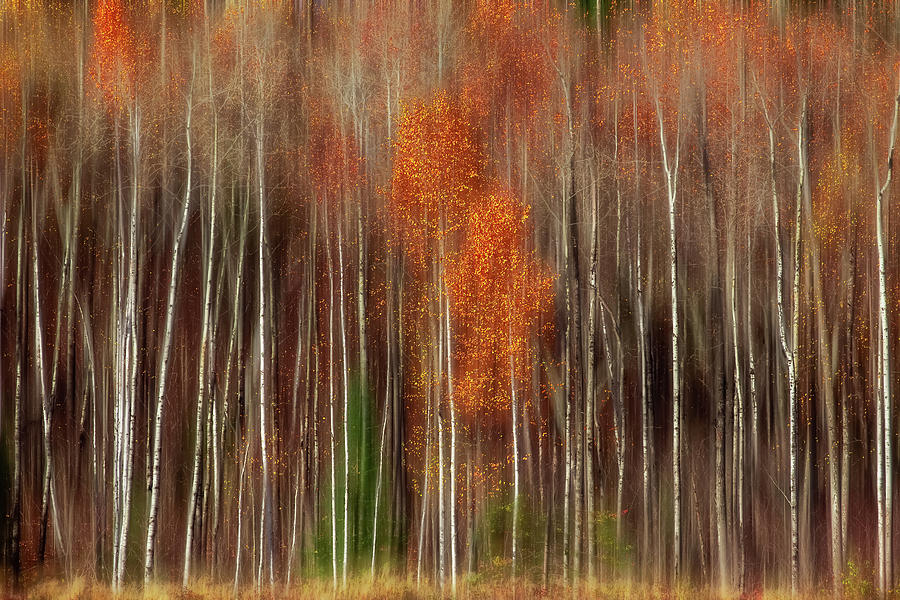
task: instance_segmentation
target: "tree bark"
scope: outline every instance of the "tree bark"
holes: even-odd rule
[[[676,215],[677,183],[680,157],[680,120],[676,131],[675,154],[673,162],[670,164],[663,122],[663,117],[658,95],[655,101],[666,186],[668,203],[669,237],[669,249],[668,256],[671,288],[672,356],[671,360],[673,437],[672,445],[673,483],[673,520],[674,524],[673,545],[673,574],[676,581],[681,573],[681,466],[680,462],[681,434],[681,397],[680,374],[677,272],[676,235],[675,225]]]
[[[898,119],[900,108],[900,86],[895,98],[889,144],[886,163],[887,168],[885,178],[876,196],[876,242],[878,257],[878,272],[879,286],[878,297],[879,357],[877,374],[879,379],[880,387],[883,432],[879,431],[879,444],[884,443],[879,461],[883,460],[883,464],[878,464],[878,475],[883,484],[879,483],[879,501],[883,503],[883,507],[879,506],[879,547],[880,553],[879,590],[883,598],[892,585],[892,508],[893,504],[892,489],[892,400],[891,394],[889,325],[887,311],[887,297],[886,266],[883,217],[883,202],[891,181],[893,172],[893,162]]]

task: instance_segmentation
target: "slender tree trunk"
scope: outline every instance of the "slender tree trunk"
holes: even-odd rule
[[[850,437],[849,406],[851,399],[856,397],[856,387],[855,383],[857,358],[854,337],[856,313],[855,308],[855,287],[857,262],[856,257],[857,233],[856,202],[854,199],[852,211],[852,234],[850,243],[848,271],[843,280],[849,283],[844,289],[846,290],[844,332],[844,348],[847,358],[846,363],[847,369],[842,378],[841,413],[841,495],[840,503],[841,509],[841,546],[842,550],[841,563],[842,568],[848,559],[849,549],[848,531],[849,521],[850,460]]]
[[[565,326],[564,353],[564,369],[565,373],[564,398],[565,421],[564,430],[565,452],[564,492],[563,517],[563,580],[568,581],[569,577],[571,541],[569,535],[570,507],[572,468],[572,426],[571,371],[571,355],[570,342],[571,326],[570,321],[567,317]],[[571,306],[571,289],[567,278],[565,284],[566,312],[568,316]]]
[[[206,363],[209,348],[210,310],[212,299],[212,276],[214,269],[213,259],[215,251],[216,209],[216,182],[213,176],[210,189],[210,214],[209,229],[206,253],[203,299],[201,319],[201,329],[197,377],[197,408],[195,426],[195,439],[191,489],[189,494],[185,546],[184,565],[182,585],[186,588],[190,580],[190,574],[196,511],[201,491],[200,477],[203,441],[203,420],[206,416],[207,408],[208,376]],[[215,154],[215,139],[213,151]],[[188,132],[188,145],[190,140]]]
[[[752,247],[750,234],[748,232],[747,243],[747,276],[746,309],[745,313],[749,390],[751,440],[750,441],[752,462],[751,481],[753,481],[759,465],[759,410],[756,383],[756,364],[754,352],[754,342],[751,293],[753,288],[752,267]]]
[[[645,577],[649,579],[652,574],[650,552],[650,531],[653,525],[652,521],[651,490],[652,436],[649,385],[650,358],[647,347],[646,315],[644,293],[644,276],[642,268],[642,225],[639,219],[636,226],[637,230],[636,243],[634,251],[635,261],[635,295],[637,336],[640,365],[641,431],[643,514],[643,531],[642,542]],[[634,147],[634,198],[640,198],[640,173],[638,123],[638,117],[635,88],[632,88],[632,104]]]
[[[584,515],[583,509],[584,489],[584,464],[583,460],[585,431],[584,413],[582,408],[585,399],[583,382],[584,364],[582,349],[583,339],[581,312],[579,226],[577,210],[577,198],[575,184],[575,155],[573,150],[570,158],[569,175],[568,208],[569,249],[568,275],[572,280],[572,318],[574,358],[575,371],[573,380],[574,402],[574,435],[575,439],[573,459],[575,469],[574,484],[573,565],[573,573],[577,576],[581,574],[581,554],[584,540],[582,536]]]
[[[438,438],[438,506],[437,515],[438,557],[437,562],[439,586],[443,589],[446,579],[446,507],[444,445],[444,426],[442,414],[444,341],[443,326],[443,302],[444,298],[439,295],[436,299],[434,310],[438,318],[432,322],[432,334],[431,339],[437,341],[432,346],[433,351],[431,357],[433,371],[436,375],[431,392],[435,397],[435,425]],[[433,270],[434,282],[439,280],[440,265],[436,264]]]
[[[593,169],[591,169],[591,235],[590,239],[588,320],[587,329],[586,389],[585,399],[586,405],[586,436],[584,457],[586,481],[586,502],[587,574],[589,578],[593,578],[594,572],[594,518],[594,477],[592,460],[594,408],[596,401],[596,320],[598,288],[597,275],[599,201],[596,180]],[[618,132],[616,119],[616,129],[614,134],[615,152],[617,157]],[[621,221],[617,220],[617,232]],[[617,201],[621,200],[617,193]],[[616,217],[620,216],[619,210]],[[618,111],[616,106],[616,116]]]
[[[258,216],[259,222],[258,245],[258,299],[259,307],[257,324],[259,349],[259,391],[260,449],[261,455],[263,500],[261,505],[260,524],[261,533],[265,532],[270,548],[269,561],[274,560],[271,555],[272,537],[272,519],[269,469],[267,415],[268,400],[266,388],[267,338],[266,340],[265,263],[267,250],[266,235],[266,221],[265,202],[263,116],[259,114],[256,129],[256,162],[258,186]],[[266,548],[260,547],[259,573],[261,574]],[[270,588],[274,583],[272,571],[270,567]]]
[[[513,446],[513,492],[512,515],[512,548],[511,557],[512,575],[514,579],[516,575],[517,557],[517,526],[519,507],[519,455],[517,425],[517,413],[518,409],[517,405],[515,363],[514,355],[511,353],[509,357],[510,365],[510,385],[512,426],[511,430]]]
[[[663,123],[663,117],[658,95],[655,101],[668,200],[669,232],[669,249],[668,256],[671,288],[672,354],[671,364],[672,380],[672,418],[673,436],[672,447],[673,475],[673,516],[674,526],[673,549],[673,575],[676,580],[681,576],[681,466],[680,462],[681,434],[681,397],[680,374],[678,305],[677,274],[676,233],[675,227],[676,213],[677,185],[680,156],[680,121],[676,136],[674,162],[670,164]]]
[[[804,171],[801,166],[799,176],[795,201],[795,215],[792,259],[793,263],[791,358],[789,362],[790,410],[789,424],[790,428],[790,468],[791,492],[790,496],[791,514],[791,584],[792,594],[796,594],[800,585],[799,575],[799,476],[797,467],[799,442],[798,438],[799,414],[797,366],[799,355],[798,349],[799,331],[800,269],[801,269],[800,252],[801,244],[802,196],[804,185]],[[804,142],[806,115],[805,101],[799,126],[798,149],[799,164],[803,165],[804,155]]]
[[[47,386],[46,369],[44,355],[42,317],[40,301],[39,256],[39,240],[37,232],[37,202],[35,186],[37,174],[30,172],[29,178],[32,230],[32,279],[34,327],[34,359],[39,392],[41,400],[41,420],[42,450],[44,458],[42,481],[40,534],[38,553],[39,563],[44,561],[47,537],[49,512],[53,512],[54,539],[58,541],[60,526],[55,495],[54,469],[51,443],[55,397],[50,395]],[[57,543],[56,548],[61,550],[61,545]],[[21,185],[26,185],[24,178]]]
[[[345,588],[347,584],[348,564],[349,494],[349,431],[348,418],[349,414],[348,347],[346,332],[345,299],[343,268],[343,261],[341,217],[338,217],[338,267],[341,339],[342,355],[343,421],[344,455],[344,502],[343,507],[344,513],[342,582]]]
[[[116,419],[117,437],[114,465],[117,492],[114,499],[113,578],[113,590],[118,591],[123,583],[126,563],[125,559],[129,522],[134,423],[134,404],[137,361],[136,316],[138,201],[140,141],[140,110],[135,105],[129,114],[132,158],[132,188],[128,234],[128,261],[124,260],[124,250],[119,250],[120,264],[127,264],[127,276],[124,307],[116,307],[120,315],[117,325],[116,351],[117,355],[117,400],[118,414]],[[115,300],[121,302],[121,294]]]
[[[386,293],[385,323],[386,335],[386,343],[385,392],[379,450],[379,455],[376,482],[376,488],[374,500],[372,539],[371,577],[375,580],[375,571],[378,525],[378,512],[383,480],[383,464],[387,431],[388,414],[391,409],[392,380],[391,376],[392,358],[392,305],[391,300],[392,294],[389,289]],[[388,259],[388,279],[390,282],[391,263]]]
[[[13,505],[10,548],[14,587],[20,585],[21,568],[22,495],[22,402],[24,383],[23,355],[25,351],[26,327],[23,316],[25,312],[27,276],[25,269],[25,248],[24,239],[25,201],[20,202],[17,235],[16,270],[15,365],[15,387],[13,435],[14,439],[14,455],[12,499]]]
[[[172,334],[174,327],[175,302],[180,273],[181,257],[192,198],[191,191],[191,121],[192,105],[188,100],[186,114],[186,124],[185,128],[187,165],[185,190],[181,216],[174,243],[166,309],[166,317],[163,334],[157,387],[152,459],[150,498],[144,566],[144,580],[146,585],[152,579],[153,573],[159,503],[162,438],[164,407]]]
[[[616,509],[616,540],[617,550],[621,541],[622,531],[625,455],[625,423],[624,404],[621,389],[621,354],[614,358],[612,352],[610,336],[605,314],[601,314],[601,323],[607,367],[607,373],[610,383],[613,400],[615,449],[617,470],[615,503]],[[612,327],[616,330],[617,324],[613,321]]]
[[[231,374],[232,366],[235,362],[236,346],[238,346],[239,331],[238,326],[241,313],[241,300],[244,284],[244,266],[247,234],[248,232],[250,195],[248,191],[242,205],[242,214],[237,254],[237,265],[235,278],[234,291],[232,298],[232,316],[230,329],[228,350],[226,356],[226,361],[224,378],[225,382],[223,393],[223,412],[218,435],[223,446],[225,445],[226,424],[231,418],[230,412],[231,406],[230,394],[231,390]],[[235,435],[234,446],[237,452],[237,435]],[[233,187],[232,189],[232,202],[233,200]],[[218,550],[218,543],[215,549]]]
[[[706,95],[705,87],[698,91],[698,140],[704,192],[708,214],[710,262],[711,279],[706,307],[710,315],[708,322],[710,342],[709,358],[714,384],[710,399],[715,408],[714,427],[714,461],[715,515],[717,570],[720,591],[724,593],[730,585],[730,579],[728,559],[729,549],[728,530],[733,517],[727,492],[727,451],[726,432],[728,416],[727,364],[725,348],[727,339],[726,330],[726,297],[723,291],[725,285],[721,255],[719,208],[713,189],[709,158]]]
[[[828,341],[828,331],[825,324],[825,301],[820,263],[819,243],[812,226],[812,206],[808,185],[803,196],[807,214],[810,216],[806,225],[812,271],[813,301],[817,334],[818,384],[820,388],[826,416],[827,452],[829,499],[832,590],[835,596],[841,595],[842,577],[842,560],[840,514],[840,490],[839,459],[840,447],[834,390],[832,354]],[[804,177],[808,176],[809,168],[805,161],[801,166],[804,171]]]
[[[452,344],[452,336],[450,316],[450,300],[445,285],[445,293],[447,300],[445,307],[446,350],[448,393],[450,420],[450,497],[449,502],[450,516],[450,533],[451,593],[456,594],[457,556],[457,520],[456,516],[457,498],[456,482],[457,478],[457,441],[456,414],[454,394],[454,387],[452,363],[453,359]]]
[[[237,510],[237,527],[235,549],[235,565],[233,589],[233,596],[237,599],[240,577],[241,551],[244,545],[242,539],[243,519],[244,489],[245,474],[250,446],[250,439],[246,438],[244,444],[244,449],[239,476]]]
[[[739,322],[737,302],[737,271],[734,244],[730,243],[730,294],[733,357],[734,363],[734,390],[736,442],[734,446],[733,459],[736,465],[735,470],[737,474],[737,496],[736,500],[737,510],[737,520],[735,540],[737,547],[738,576],[737,583],[739,589],[743,591],[744,577],[743,573],[744,555],[744,500],[743,496],[744,478],[743,460],[744,438],[744,410],[743,379],[739,349]]]
[[[613,379],[614,393],[613,397],[617,423],[616,450],[617,464],[616,507],[616,547],[618,552],[622,543],[622,531],[624,524],[623,499],[624,494],[626,449],[626,415],[624,397],[624,348],[620,330],[622,316],[621,301],[621,280],[623,276],[621,261],[622,252],[621,248],[623,212],[620,182],[618,175],[618,135],[617,133],[615,153],[616,176],[615,180],[616,194],[615,272],[615,315],[613,316],[611,307],[607,312],[612,324],[611,329],[615,335],[616,343],[615,363],[617,371]],[[604,339],[608,339],[607,329],[604,333]],[[615,128],[618,130],[618,121]],[[591,520],[593,515],[589,513]]]
[[[795,435],[796,431],[795,404],[796,383],[795,370],[795,353],[793,348],[796,338],[793,333],[789,339],[783,298],[785,289],[784,274],[784,257],[780,239],[780,211],[777,191],[774,123],[770,121],[767,110],[763,107],[767,122],[769,142],[769,156],[772,200],[774,245],[776,257],[776,289],[778,332],[781,350],[785,358],[788,374],[790,455],[790,495],[788,502],[790,509],[791,531],[791,581],[792,593],[796,593],[798,574],[798,563],[799,553],[795,495],[797,490],[795,485],[796,467],[796,448]],[[799,247],[799,237],[795,234],[793,258],[796,283],[790,297],[795,298],[799,282],[799,258],[796,254]],[[796,217],[799,217],[799,204],[800,198],[798,194],[797,200],[798,204]],[[799,227],[799,218],[796,218],[796,227]]]
[[[640,370],[641,426],[641,435],[643,514],[642,520],[643,528],[642,540],[645,577],[649,576],[652,572],[650,568],[650,531],[653,525],[652,521],[651,490],[651,455],[652,445],[651,412],[648,375],[649,367],[649,358],[647,350],[644,299],[643,274],[641,266],[641,256],[642,250],[640,229],[637,235],[637,242],[635,250],[636,260],[636,315]]]
[[[887,169],[884,181],[878,191],[876,198],[876,242],[878,257],[878,277],[879,281],[878,304],[879,349],[878,376],[880,385],[883,434],[879,430],[879,447],[883,441],[883,448],[879,460],[883,460],[883,465],[878,464],[878,476],[883,482],[883,492],[881,481],[879,483],[879,501],[883,502],[883,507],[879,506],[879,552],[881,563],[879,573],[879,590],[883,598],[892,585],[892,508],[893,504],[892,491],[892,401],[891,394],[889,324],[887,312],[887,293],[885,248],[883,218],[883,201],[890,184],[893,172],[893,161],[900,103],[900,86],[895,98],[886,165]]]
[[[423,469],[424,484],[421,499],[422,512],[419,527],[417,558],[416,582],[417,588],[420,584],[421,580],[425,533],[429,493],[429,476],[431,456],[431,438],[430,434],[432,418],[431,417],[432,407],[431,394],[428,392],[426,410],[424,418],[425,438],[425,444],[426,448]]]
[[[336,449],[334,417],[334,406],[336,401],[334,389],[335,372],[334,333],[334,298],[333,267],[329,224],[327,208],[324,212],[325,226],[325,234],[327,249],[327,260],[329,284],[329,406],[330,467],[331,483],[330,489],[331,499],[332,574],[333,578],[333,588],[337,589],[337,562],[338,558],[337,533],[336,477],[336,463],[335,459]]]

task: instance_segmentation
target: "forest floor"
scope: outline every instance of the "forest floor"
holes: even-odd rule
[[[790,590],[771,590],[746,593],[722,594],[713,589],[692,587],[687,585],[671,588],[622,581],[590,582],[566,586],[561,583],[545,585],[524,579],[485,580],[460,580],[456,597],[477,600],[511,600],[539,598],[595,598],[599,600],[716,600],[723,599],[772,600],[791,600]],[[12,600],[22,599],[51,600],[110,599],[125,600],[231,600],[235,598],[233,586],[225,584],[215,584],[199,580],[185,591],[176,585],[159,585],[146,588],[128,587],[116,596],[107,585],[88,582],[84,577],[71,580],[50,580],[39,582],[19,593],[0,592],[0,598]],[[296,600],[327,598],[376,600],[384,599],[439,599],[452,597],[448,589],[444,594],[436,589],[423,586],[417,588],[414,581],[396,578],[379,579],[373,582],[367,578],[350,582],[345,590],[333,592],[330,580],[315,580],[289,586],[278,585],[273,592],[249,587],[238,590],[237,598],[250,600],[254,598]],[[868,589],[845,590],[843,598],[847,600],[862,600],[870,597]],[[797,596],[792,600],[809,600],[831,596],[827,590],[812,590]]]

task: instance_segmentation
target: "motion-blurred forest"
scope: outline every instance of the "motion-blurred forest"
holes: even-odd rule
[[[888,596],[898,587],[895,506],[899,423],[893,401],[900,347],[900,204],[894,166],[900,103],[900,1],[599,0],[595,3],[498,0],[4,0],[0,6],[0,516],[2,589],[25,594],[43,581],[74,581],[111,591],[213,587],[221,593],[378,593],[392,580],[409,593],[463,594],[493,580],[497,594],[603,594],[592,582],[632,582],[620,598],[686,588],[718,596],[765,593]]]

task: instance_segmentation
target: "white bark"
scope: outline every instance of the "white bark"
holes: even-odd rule
[[[681,442],[681,404],[678,309],[676,236],[675,224],[678,174],[680,155],[680,120],[676,135],[674,162],[670,164],[659,97],[657,93],[655,102],[668,201],[669,233],[669,247],[668,258],[670,270],[671,297],[672,345],[671,367],[672,371],[672,425],[673,429],[672,452],[673,476],[673,514],[674,528],[673,551],[673,572],[676,579],[681,575],[681,476],[680,454]]]
[[[129,115],[131,135],[132,167],[131,206],[128,231],[128,261],[124,261],[124,249],[119,252],[120,264],[127,264],[127,279],[124,305],[116,307],[119,312],[116,343],[117,365],[116,425],[117,433],[114,463],[115,484],[113,558],[113,589],[118,592],[124,580],[129,522],[134,423],[134,409],[137,362],[136,315],[138,197],[140,142],[140,110],[135,105]],[[117,302],[121,301],[121,295],[117,295]]]
[[[21,569],[20,548],[22,521],[22,409],[23,383],[23,357],[25,341],[24,307],[26,302],[25,291],[26,274],[25,265],[24,222],[25,221],[24,201],[20,203],[17,236],[16,269],[15,373],[14,426],[14,465],[12,497],[13,508],[11,534],[11,559],[13,571],[14,583],[18,584]]]
[[[392,292],[388,290],[386,296],[386,358],[385,381],[385,392],[379,449],[379,454],[373,516],[373,532],[371,566],[371,579],[375,579],[375,569],[378,527],[378,514],[383,478],[383,466],[388,416],[391,407],[392,381],[391,377],[392,357],[392,342],[391,338],[392,326],[392,309],[391,298]],[[390,273],[390,260],[387,267]]]
[[[648,384],[648,364],[649,358],[647,350],[644,299],[643,276],[641,264],[641,236],[639,231],[637,236],[636,259],[636,314],[640,369],[641,417],[642,488],[643,494],[643,532],[644,566],[645,570],[649,570],[651,514],[651,469],[650,443],[652,433],[650,427],[650,402]]]
[[[424,484],[421,499],[422,510],[419,528],[417,555],[416,585],[420,586],[423,558],[425,528],[428,504],[428,498],[430,478],[429,476],[431,456],[431,420],[432,404],[430,392],[427,396],[427,404],[424,422],[425,436],[425,459],[423,465]]]
[[[259,393],[260,447],[261,456],[263,500],[261,507],[260,532],[265,532],[268,542],[271,562],[272,541],[271,536],[272,523],[271,504],[271,495],[268,491],[269,485],[267,411],[268,401],[266,387],[266,365],[267,361],[265,328],[266,316],[265,290],[266,228],[264,162],[263,116],[259,115],[256,127],[256,160],[258,187],[258,217],[259,221],[258,244],[258,299],[259,307],[257,325],[259,352]],[[261,546],[258,576],[259,581],[265,554],[265,548]],[[270,587],[275,584],[273,574],[270,568]]]
[[[225,382],[223,393],[223,413],[218,435],[225,445],[225,430],[230,418],[230,411],[231,371],[232,365],[235,361],[236,347],[240,345],[238,341],[239,333],[238,329],[239,317],[242,312],[240,307],[244,283],[244,267],[246,243],[248,230],[250,197],[249,191],[243,204],[243,214],[241,222],[237,255],[238,261],[232,300],[232,316],[224,378]]]
[[[780,239],[780,216],[776,180],[776,172],[774,123],[769,120],[767,109],[763,106],[768,128],[774,243],[776,258],[776,288],[778,331],[781,349],[786,361],[789,393],[790,479],[790,495],[788,499],[791,515],[791,580],[792,594],[796,591],[798,576],[798,536],[796,514],[796,499],[797,487],[795,483],[796,475],[796,422],[795,413],[796,399],[795,352],[794,348],[796,338],[793,334],[788,338],[784,301],[784,259]],[[798,230],[795,235],[793,255],[795,283],[790,296],[798,303],[797,293],[799,286],[799,257],[797,256],[799,247]],[[795,229],[799,227],[799,204],[800,198],[798,193],[795,221]],[[802,190],[802,169],[801,181],[798,185],[798,190]],[[793,315],[795,324],[797,315],[795,310]]]
[[[239,478],[238,489],[237,516],[237,526],[235,550],[235,567],[233,589],[233,597],[238,598],[238,591],[240,571],[241,550],[243,546],[242,534],[243,524],[243,511],[244,483],[246,467],[250,448],[249,437],[244,442],[244,449]]]
[[[334,420],[335,416],[334,406],[336,402],[334,388],[335,373],[334,330],[334,288],[332,254],[328,223],[328,210],[324,210],[329,286],[329,404],[330,469],[331,483],[330,489],[331,503],[332,569],[333,581],[333,588],[337,589],[337,518],[336,495],[336,466],[335,457],[336,449]]]
[[[457,556],[457,524],[456,513],[457,495],[456,491],[457,469],[457,437],[455,404],[453,387],[454,385],[452,363],[453,359],[452,346],[452,338],[449,303],[450,305],[449,295],[447,295],[447,301],[445,305],[446,349],[448,391],[450,418],[450,497],[449,501],[450,513],[450,535],[451,593],[456,594]],[[447,294],[446,285],[444,294]]]
[[[518,409],[516,391],[515,360],[514,355],[511,353],[509,357],[510,363],[510,382],[511,404],[512,427],[511,431],[513,446],[513,465],[514,469],[513,478],[512,528],[512,576],[516,577],[517,555],[517,525],[519,505],[519,455],[517,425],[517,413]]]
[[[43,332],[40,299],[40,288],[39,245],[37,231],[37,213],[36,206],[38,201],[35,197],[35,182],[36,174],[30,174],[30,180],[32,213],[31,217],[32,231],[32,297],[34,321],[34,359],[39,392],[41,401],[41,424],[42,450],[44,458],[41,500],[41,526],[39,554],[40,560],[43,560],[47,534],[48,512],[52,512],[54,539],[58,541],[60,524],[58,520],[53,473],[53,463],[51,439],[52,431],[52,418],[54,398],[49,395],[46,380],[43,341]]]
[[[565,420],[564,429],[565,454],[564,493],[563,518],[563,580],[568,582],[570,551],[569,527],[570,513],[570,496],[572,473],[572,457],[571,396],[571,378],[570,371],[571,353],[569,340],[570,324],[566,319],[565,354],[564,366],[565,374],[564,399]],[[567,279],[565,287],[566,291],[566,301],[567,315],[570,304],[570,291]]]
[[[739,347],[739,323],[737,306],[736,266],[733,248],[730,253],[730,299],[732,334],[732,343],[734,366],[734,437],[733,460],[735,465],[737,494],[736,502],[737,506],[737,529],[735,539],[737,544],[738,560],[738,588],[743,589],[743,552],[744,542],[743,519],[744,515],[743,498],[744,473],[743,468],[744,426],[744,409],[743,380]]]
[[[150,499],[144,565],[144,580],[146,585],[152,578],[153,572],[159,503],[162,437],[165,398],[172,334],[174,327],[175,302],[180,274],[181,258],[192,198],[191,192],[192,150],[190,129],[191,123],[192,104],[189,98],[187,103],[185,132],[186,142],[186,182],[181,215],[173,246],[164,330],[160,351],[161,355],[158,376],[152,459]]]
[[[891,392],[889,328],[887,310],[886,266],[883,219],[883,201],[893,176],[893,162],[900,105],[900,86],[895,98],[887,159],[887,169],[884,181],[878,191],[876,198],[876,243],[878,255],[878,273],[879,281],[878,302],[879,324],[879,348],[878,375],[880,387],[883,432],[878,430],[879,446],[883,442],[878,465],[879,491],[879,521],[879,556],[880,560],[879,579],[879,591],[883,597],[892,586],[892,508],[893,504],[892,479],[892,402]]]
[[[795,216],[793,246],[793,278],[792,297],[791,358],[789,362],[789,372],[790,400],[789,405],[790,415],[789,419],[790,431],[790,484],[791,528],[791,584],[792,594],[796,594],[799,586],[799,501],[798,444],[798,384],[796,371],[798,359],[800,274],[800,243],[802,210],[801,198],[804,185],[804,171],[802,166],[799,170],[799,176],[795,201]],[[799,164],[803,165],[803,154],[806,108],[804,103],[799,127],[798,146]]]
[[[200,472],[203,442],[203,420],[206,416],[208,374],[206,365],[209,348],[208,340],[210,325],[210,307],[212,300],[212,287],[213,261],[215,248],[216,212],[216,182],[213,176],[210,189],[210,216],[206,254],[201,323],[201,331],[197,373],[197,398],[194,453],[191,487],[188,500],[188,504],[183,576],[182,586],[187,588],[190,578],[195,519],[200,492]],[[216,151],[216,139],[213,143],[214,156]],[[188,126],[188,145],[190,143]]]
[[[608,378],[614,403],[614,433],[616,448],[616,460],[617,470],[615,503],[616,509],[616,546],[621,542],[622,532],[625,458],[625,419],[623,399],[621,393],[621,355],[613,358],[609,331],[606,321],[606,315],[609,311],[607,307],[606,311],[601,313],[601,327]],[[613,331],[617,331],[617,324],[613,322]],[[621,341],[617,339],[617,346],[621,348]]]
[[[349,413],[348,346],[346,333],[345,296],[343,270],[343,263],[341,216],[338,220],[338,265],[340,317],[342,356],[343,422],[344,462],[344,499],[343,508],[344,516],[343,531],[342,584],[346,588],[348,572],[348,548],[349,512],[349,436],[348,417]]]

